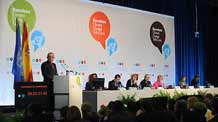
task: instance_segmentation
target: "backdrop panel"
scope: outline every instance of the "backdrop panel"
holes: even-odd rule
[[[83,76],[85,80],[81,83],[83,87],[90,73],[96,72],[99,77],[105,77],[106,81],[104,86],[107,86],[109,80],[112,80],[115,74],[122,74],[122,82],[124,86],[132,73],[139,73],[139,82],[143,78],[146,73],[151,74],[151,81],[154,82],[158,74],[164,74],[164,84],[175,84],[175,52],[174,21],[174,17],[139,10],[92,2],[73,0],[36,0],[26,0],[2,0],[0,3],[0,14],[1,18],[0,25],[0,95],[0,105],[14,105],[13,79],[13,75],[11,74],[15,41],[15,17],[22,21],[23,17],[27,22],[29,33],[29,39],[31,43],[31,49],[30,51],[32,59],[34,81],[42,81],[40,67],[41,63],[46,60],[47,53],[51,51],[55,53],[56,57],[56,62],[58,69],[58,73],[61,75],[65,75],[65,68],[71,68]]]

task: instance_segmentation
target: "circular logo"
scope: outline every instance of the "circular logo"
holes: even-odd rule
[[[108,39],[107,44],[107,49],[109,53],[110,56],[116,52],[118,47],[118,45],[115,39],[111,37],[111,38]]]
[[[37,30],[36,30],[32,33],[31,37],[31,41],[34,48],[34,50],[35,52],[44,45],[45,41],[45,36],[44,35],[41,31]]]
[[[163,49],[163,55],[165,60],[170,56],[171,52],[171,50],[169,44],[164,44],[163,47],[162,51]]]
[[[16,0],[9,6],[8,13],[8,22],[11,28],[15,33],[16,31],[16,18],[19,22],[23,22],[23,20],[25,20],[27,24],[27,27],[29,32],[33,29],[35,25],[36,17],[35,12],[33,7],[30,3],[25,0]],[[21,27],[21,31],[22,33],[22,29]]]
[[[157,21],[155,22],[151,25],[150,32],[150,37],[151,41],[155,47],[157,47],[162,54],[162,47],[165,41],[166,36],[164,26],[159,22]]]

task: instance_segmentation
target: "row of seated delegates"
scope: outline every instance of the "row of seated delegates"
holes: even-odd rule
[[[134,87],[136,88],[143,89],[145,87],[152,87],[156,89],[159,87],[163,87],[163,82],[162,84],[163,77],[162,75],[158,75],[157,80],[153,85],[151,85],[150,76],[149,74],[145,74],[144,78],[140,83],[138,87],[138,74],[132,74],[130,79],[129,79],[126,84],[126,88],[128,91],[130,87]],[[117,89],[122,88],[124,87],[121,82],[121,80],[120,82],[121,76],[118,74],[117,73],[112,81],[109,81],[108,88],[110,90],[119,90]],[[95,73],[89,75],[88,82],[86,83],[85,90],[91,91],[96,90],[97,90],[97,89],[94,82],[95,82],[94,79],[97,78],[97,74]]]
[[[126,89],[129,89],[130,87],[134,87],[142,89],[145,87],[152,87],[150,80],[150,78],[149,74],[145,74],[144,79],[140,82],[139,87],[137,82],[138,80],[138,74],[132,74],[130,79],[128,80],[126,85]],[[118,73],[117,76],[116,74],[113,80],[109,82],[108,87],[109,90],[119,90],[117,89],[122,88],[124,87],[121,82],[121,80],[120,82],[121,77]]]
[[[193,86],[195,87],[193,88],[199,88],[199,83],[200,77],[197,73],[191,81],[190,85]],[[179,84],[180,88],[187,88],[186,77],[187,76],[182,76],[180,82],[179,80]]]
[[[163,77],[162,75],[158,75],[157,79],[158,80],[154,82],[153,87],[151,84],[150,78],[149,74],[145,74],[144,78],[140,83],[138,87],[137,83],[138,79],[138,74],[132,74],[131,77],[132,78],[128,80],[126,86],[127,91],[130,87],[140,88],[138,89],[143,89],[145,87],[152,87],[156,89],[159,87],[163,87],[163,83],[162,80],[163,82]]]

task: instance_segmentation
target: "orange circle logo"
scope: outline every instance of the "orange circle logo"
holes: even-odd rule
[[[108,37],[110,34],[110,25],[109,18],[102,12],[98,11],[93,14],[92,15],[90,18],[89,25],[89,30],[92,36],[96,41],[100,42],[100,43],[105,50],[106,46],[105,42]]]

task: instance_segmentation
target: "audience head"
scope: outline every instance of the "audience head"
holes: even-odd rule
[[[53,61],[54,63],[55,56],[53,52],[50,52],[47,54],[47,58],[48,62],[52,63]]]
[[[205,115],[207,111],[207,107],[205,103],[201,102],[195,102],[193,106],[193,110],[202,116],[206,116]]]
[[[213,95],[210,93],[209,93],[205,95],[204,98],[204,102],[209,108],[213,99]]]
[[[216,114],[218,114],[218,97],[215,97],[212,101],[211,105],[212,107],[212,111]]]
[[[74,121],[81,120],[81,114],[79,108],[75,106],[70,106],[72,107],[68,108],[66,118],[67,121]]]
[[[192,96],[188,98],[187,101],[187,106],[188,110],[194,109],[193,108],[194,105],[197,101],[198,103],[198,98],[194,96]]]
[[[81,109],[83,115],[87,113],[91,113],[92,111],[92,106],[89,104],[82,104]]]
[[[150,79],[150,75],[149,74],[145,74],[144,79],[145,81],[149,81]]]
[[[169,99],[167,103],[167,107],[168,111],[174,111],[175,100],[173,99]],[[187,108],[187,107],[186,106],[186,108]]]
[[[61,108],[60,111],[61,116],[65,121],[67,113],[69,107],[67,106],[65,106]]]
[[[107,106],[109,110],[112,110],[112,107],[114,103],[114,101],[110,101],[108,105]]]
[[[187,108],[187,104],[186,100],[181,99],[181,100],[176,101],[174,108],[175,106],[174,110],[175,108],[175,112],[182,113],[186,112]]]
[[[83,104],[81,107],[82,114],[83,116],[83,120],[89,122],[98,122],[99,119],[97,113],[96,113],[92,111],[92,107],[91,104]]]
[[[111,107],[112,113],[123,113],[125,109],[125,108],[122,102],[118,100],[113,102]]]
[[[127,108],[129,113],[131,113],[135,115],[139,108],[137,105],[137,103],[133,101],[131,101],[127,103]]]
[[[178,100],[177,100],[174,106],[174,111],[176,116],[179,121],[182,121],[184,116],[187,111],[187,104],[186,100],[182,99]]]
[[[152,99],[148,98],[143,98],[145,99],[141,99],[140,102],[140,107],[143,111],[144,112],[149,113],[153,111],[152,101],[153,103]]]
[[[29,104],[27,107],[26,111],[26,115],[29,116],[39,115],[42,114],[43,110],[41,105],[39,104]]]
[[[131,76],[131,80],[136,81],[138,80],[138,74],[132,74]]]
[[[157,98],[152,98],[153,102],[152,100],[152,106],[153,104],[154,111],[166,111],[167,110],[167,106],[168,98],[166,97],[155,97]]]
[[[114,78],[115,83],[116,82],[120,82],[121,76],[118,74],[116,74]]]

